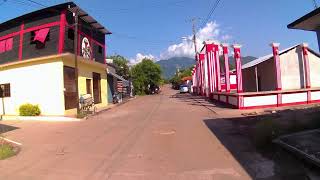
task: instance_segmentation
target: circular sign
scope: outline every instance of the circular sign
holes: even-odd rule
[[[88,39],[89,38],[84,37],[82,40],[82,56],[85,58],[90,59],[91,57],[91,48],[90,43]]]

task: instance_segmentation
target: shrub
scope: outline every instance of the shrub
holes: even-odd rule
[[[41,113],[40,109],[38,105],[34,105],[27,103],[28,104],[24,104],[19,107],[19,114],[22,116],[39,116]]]

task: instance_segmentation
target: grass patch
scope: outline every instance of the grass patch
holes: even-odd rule
[[[1,145],[0,143],[0,160],[1,160],[14,156],[16,153],[13,146],[9,145],[11,144],[2,143]]]

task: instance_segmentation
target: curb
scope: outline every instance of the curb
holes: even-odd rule
[[[136,99],[138,98],[135,96],[126,100],[122,101],[122,103],[113,104],[111,107],[108,107],[99,111],[94,114],[89,115],[88,117],[93,117],[91,116],[99,115],[100,113],[108,111],[112,109],[120,106],[126,104],[126,103]]]

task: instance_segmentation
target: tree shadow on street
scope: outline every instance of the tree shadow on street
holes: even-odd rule
[[[192,95],[188,93],[184,94],[177,93],[173,95],[169,98],[174,98],[179,100],[180,101],[188,103],[188,105],[202,106],[211,107],[216,107],[224,109],[230,109],[230,106],[217,102],[214,101],[209,99],[209,98],[201,96]]]

